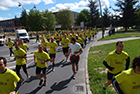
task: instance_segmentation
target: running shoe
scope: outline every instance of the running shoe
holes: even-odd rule
[[[31,76],[27,77],[26,81],[30,81],[30,77]]]
[[[52,71],[55,71],[55,68],[53,68]]]
[[[42,85],[43,80],[40,80],[39,85],[40,88]]]
[[[107,94],[107,90],[106,89],[105,90],[103,86],[103,94]]]

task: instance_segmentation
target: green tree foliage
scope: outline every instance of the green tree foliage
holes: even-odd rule
[[[60,24],[63,29],[70,28],[71,28],[74,22],[74,20],[72,16],[72,12],[68,9],[63,9],[59,11],[56,16],[57,20],[57,24]]]
[[[125,28],[125,31],[127,31],[127,28],[135,24],[135,15],[137,7],[138,0],[117,0],[117,3],[114,5],[120,8],[115,10],[119,12],[121,12],[122,17],[121,20],[122,23]]]
[[[46,30],[52,30],[54,27],[56,23],[56,21],[53,13],[47,10],[46,10],[42,12],[43,18],[43,28]]]
[[[20,21],[21,25],[26,27],[27,25],[26,26],[27,18],[27,13],[25,9],[23,10],[22,11]]]
[[[75,23],[76,25],[80,25],[80,22],[84,21],[84,25],[88,27],[90,26],[90,14],[88,10],[85,9],[81,11],[77,16],[77,18]]]
[[[27,25],[30,30],[38,31],[43,29],[43,17],[40,11],[39,10],[35,10],[31,9],[28,16],[27,17]]]
[[[103,25],[104,27],[108,27],[110,24],[110,15],[109,17],[110,13],[109,10],[106,6],[104,9],[103,16]]]
[[[138,26],[140,26],[140,7],[139,7],[137,12],[136,13],[136,21]]]
[[[90,23],[91,23],[91,27],[94,27],[98,25],[99,23],[99,9],[97,9],[98,5],[96,5],[96,2],[98,1],[94,0],[96,1],[90,0],[89,1],[90,4],[88,6],[90,9],[90,15],[91,13],[90,20],[91,18]]]

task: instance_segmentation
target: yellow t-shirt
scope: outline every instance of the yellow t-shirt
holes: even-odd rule
[[[46,42],[42,42],[41,45],[45,48],[46,48],[48,44],[47,40]]]
[[[41,42],[42,42],[45,37],[46,36],[41,36],[40,38]]]
[[[52,37],[50,36],[52,35],[48,34],[46,35],[47,39],[50,39]]]
[[[140,89],[140,74],[136,74],[132,68],[131,69],[124,71],[116,76],[115,77],[118,83],[120,84],[121,82],[121,88],[120,86],[121,90],[125,93],[123,94],[137,94]]]
[[[24,43],[22,46],[20,43],[19,47],[22,48],[26,53],[27,48],[30,48]]]
[[[14,53],[15,58],[17,56],[22,57],[26,55],[26,53],[23,49],[19,48],[21,49],[17,50],[16,49],[13,51]],[[26,62],[25,58],[19,59],[16,58],[16,65],[25,65],[26,63]]]
[[[117,54],[115,51],[115,50],[111,52],[110,52],[105,59],[105,60],[108,64],[109,61],[109,66],[116,68],[113,70],[115,71],[110,71],[108,68],[108,70],[110,73],[115,74],[122,71],[123,67],[123,64],[124,60],[125,60],[130,56],[125,52],[123,50],[121,54]]]
[[[56,40],[56,41],[60,41],[60,35],[56,36],[58,35],[55,36]]]
[[[44,52],[40,53],[37,51],[35,51],[34,54],[35,58],[36,56],[37,63],[37,67],[43,68],[47,67],[47,62],[46,62],[43,64],[41,64],[41,62],[51,58],[49,56],[46,52],[42,51]]]
[[[48,45],[49,48],[50,46],[49,53],[50,54],[55,54],[56,53],[56,49],[58,46],[59,45],[55,42],[51,43],[53,42],[49,42]]]
[[[70,43],[70,42],[69,38],[65,38],[67,39],[63,38],[61,42],[62,44],[63,42],[63,48],[69,47],[68,43]]]
[[[9,41],[5,44],[7,44],[9,48],[12,48],[14,43],[15,42],[11,41],[9,43]]]
[[[14,91],[16,87],[16,83],[14,82],[19,82],[20,80],[20,79],[15,72],[9,69],[6,70],[8,71],[4,72],[6,73],[0,74],[0,94],[10,94],[10,92]]]
[[[79,36],[77,40],[76,38],[76,42],[80,44],[83,44],[83,42],[81,38]]]

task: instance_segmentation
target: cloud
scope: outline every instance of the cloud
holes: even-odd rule
[[[9,16],[12,16],[10,15],[12,14],[8,13]]]
[[[22,5],[31,4],[39,4],[40,2],[44,2],[46,4],[54,3],[54,1],[52,0],[0,0],[0,10],[9,10],[9,7],[18,7],[19,2],[18,4],[19,1]]]
[[[5,20],[11,19],[12,18],[0,17],[0,21]]]
[[[71,3],[66,3],[62,4],[60,3],[55,5],[55,7],[50,8],[49,11],[56,12],[62,9],[67,9],[67,8],[71,10],[85,9],[90,9],[88,7],[89,1],[88,0],[86,1],[82,0],[82,1]],[[107,0],[101,0],[102,8],[105,8],[105,6],[109,6],[109,1]],[[99,4],[99,2],[96,3]]]

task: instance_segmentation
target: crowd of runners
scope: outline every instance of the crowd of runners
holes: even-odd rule
[[[85,47],[86,47],[87,41],[90,42],[92,37],[93,38],[93,40],[97,33],[96,29],[95,31],[77,31],[61,32],[57,32],[52,34],[48,32],[47,34],[42,34],[40,37],[38,33],[35,41],[41,43],[39,44],[38,45],[38,50],[34,52],[34,63],[36,66],[36,71],[35,71],[37,79],[39,79],[40,80],[39,85],[40,88],[42,85],[46,86],[46,81],[47,77],[46,73],[47,63],[48,61],[52,62],[52,71],[55,71],[55,67],[56,49],[58,47],[62,47],[63,53],[65,57],[65,61],[69,63],[69,58],[72,66],[73,75],[73,79],[75,79],[75,75],[78,70],[78,64],[80,57],[80,55]],[[103,88],[103,94],[107,94],[107,92],[106,88],[112,83],[116,91],[120,94],[137,94],[137,93],[140,89],[140,79],[139,81],[140,73],[140,56],[135,57],[133,61],[132,62],[132,68],[129,69],[130,62],[130,58],[128,54],[122,50],[124,45],[122,41],[118,41],[116,44],[116,50],[110,52],[107,56],[103,61],[104,66],[109,69],[108,70],[107,75],[107,79],[108,79]],[[20,72],[22,66],[23,70],[27,77],[27,81],[31,80],[30,79],[31,74],[29,74],[26,67],[27,59],[27,52],[29,48],[23,41],[18,38],[16,42],[14,43],[9,37],[7,44],[9,47],[10,52],[10,56],[14,55],[16,62],[16,70],[15,68],[16,73],[11,70],[6,68],[7,65],[6,60],[4,57],[0,57],[0,93],[3,94],[14,94],[18,93],[18,90],[24,80]],[[125,71],[121,71],[123,70],[123,61],[126,60],[125,69]],[[40,75],[42,71],[43,78],[42,79]],[[13,49],[13,44],[15,47],[14,51]],[[18,82],[16,86],[14,82]]]
[[[52,71],[55,71],[55,66],[56,50],[58,47],[61,48],[65,57],[65,61],[67,62],[71,62],[72,66],[73,75],[73,79],[75,79],[75,75],[78,70],[78,64],[80,57],[80,55],[85,47],[86,47],[87,41],[91,42],[91,38],[95,38],[93,37],[97,34],[97,30],[93,31],[88,30],[86,31],[77,31],[57,32],[53,33],[47,32],[49,33],[39,35],[37,32],[36,38],[36,42],[40,42],[38,44],[38,50],[34,52],[34,63],[36,66],[36,71],[35,71],[37,79],[39,79],[40,80],[39,85],[40,88],[42,85],[46,86],[46,82],[47,74],[46,76],[47,63],[48,61],[52,62]],[[27,46],[25,42],[18,37],[17,36],[16,42],[14,42],[9,38],[8,37],[8,42],[5,44],[9,47],[10,53],[10,58],[13,54],[14,58],[15,61],[16,59],[16,67],[15,69],[16,73],[15,73],[11,70],[6,68],[7,65],[6,60],[4,57],[1,57],[0,60],[1,65],[3,65],[3,70],[1,70],[1,73],[7,75],[9,75],[13,77],[13,78],[9,83],[5,81],[4,78],[6,79],[10,79],[5,76],[2,77],[0,74],[0,83],[2,81],[3,81],[3,84],[8,84],[4,86],[12,85],[8,87],[10,88],[2,87],[0,86],[1,87],[0,92],[3,94],[15,94],[23,82],[24,80],[20,72],[21,67],[22,68],[27,77],[26,81],[30,81],[30,76],[32,75],[28,73],[26,65],[27,63],[27,52],[29,49],[28,44]],[[43,78],[42,79],[40,75],[42,71]],[[18,82],[16,86],[14,82]],[[15,48],[14,50],[12,49]],[[6,76],[8,77],[10,76]],[[1,79],[2,78],[3,78],[2,80]]]

